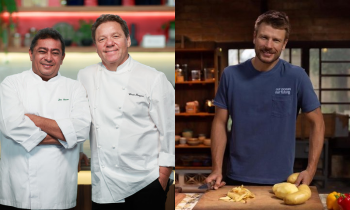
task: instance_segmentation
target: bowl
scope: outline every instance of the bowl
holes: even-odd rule
[[[182,131],[182,136],[188,138],[192,138],[193,132],[194,131],[184,131],[183,133]]]
[[[205,140],[205,136],[199,136],[198,139],[203,142]]]
[[[201,144],[201,141],[196,138],[190,138],[188,139],[187,140],[187,144],[192,145],[190,146],[195,146]]]
[[[209,146],[211,145],[211,139],[205,139],[203,142],[204,145]]]
[[[180,144],[183,144],[181,145],[186,144],[187,140],[185,137],[181,137],[179,141],[180,141]]]

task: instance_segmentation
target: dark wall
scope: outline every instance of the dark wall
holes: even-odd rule
[[[183,35],[187,37],[192,41],[242,42],[247,41],[252,41],[254,23],[257,17],[265,11],[273,9],[286,12],[290,19],[291,27],[290,41],[325,41],[350,40],[350,0],[176,0],[176,35]]]

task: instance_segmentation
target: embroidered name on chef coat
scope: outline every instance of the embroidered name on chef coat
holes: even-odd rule
[[[136,93],[129,93],[130,96],[133,96],[144,97],[143,95],[140,95]]]
[[[64,99],[58,99],[58,101],[66,101],[70,99],[66,99],[62,98]]]

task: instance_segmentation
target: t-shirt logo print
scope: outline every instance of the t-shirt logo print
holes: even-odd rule
[[[277,95],[290,95],[291,93],[291,88],[276,88],[275,93]]]

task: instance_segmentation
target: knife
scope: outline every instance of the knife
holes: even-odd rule
[[[210,182],[199,186],[198,189],[204,190],[202,189],[209,190],[213,190],[214,188],[214,186],[216,182],[215,180],[214,180]],[[220,184],[219,188],[225,186],[226,184],[226,182],[222,181]]]
[[[214,181],[207,183],[204,184],[199,186],[198,189],[207,189],[205,190],[213,189],[215,183],[215,179]]]

